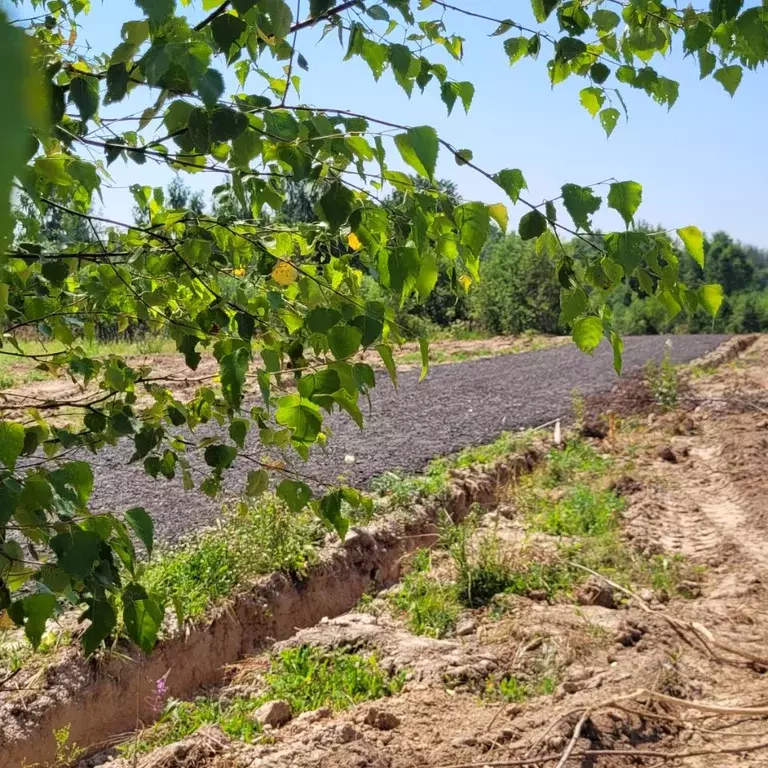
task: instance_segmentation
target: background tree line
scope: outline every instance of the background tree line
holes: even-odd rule
[[[561,321],[560,288],[550,259],[537,253],[534,241],[524,241],[516,234],[505,234],[495,226],[480,256],[480,282],[457,292],[456,275],[441,270],[434,290],[423,304],[411,296],[400,309],[397,320],[415,336],[433,336],[444,332],[492,335],[525,333],[568,334],[569,326]],[[682,278],[690,285],[717,283],[723,286],[724,301],[715,320],[701,312],[691,316],[683,311],[675,315],[635,279],[613,291],[609,298],[616,330],[622,334],[703,333],[744,333],[768,331],[768,250],[744,244],[726,232],[718,231],[705,239],[705,261],[703,269],[685,254],[683,246],[677,249]],[[202,214],[206,209],[220,220],[251,218],[253,212],[244,210],[232,188],[227,183],[214,189],[209,203],[177,175],[162,194],[170,207]],[[94,236],[85,220],[53,209],[32,230],[21,233],[23,239],[48,247],[73,241],[89,242]],[[296,225],[318,221],[315,206],[323,190],[316,185],[288,182],[285,205],[277,215],[265,208],[260,214],[260,220]],[[383,292],[375,277],[366,274],[363,280],[367,301],[383,300]],[[144,332],[146,328],[128,328],[118,334],[114,321],[97,329],[101,339]],[[452,205],[459,205],[462,201],[455,183],[443,179],[436,184]],[[381,202],[392,211],[402,204],[402,195],[395,191]],[[576,259],[589,247],[575,239],[566,245]],[[147,212],[137,204],[133,213],[136,224],[146,224]],[[648,232],[663,231],[664,227],[640,223],[635,229]],[[415,176],[414,183],[428,196],[430,184]],[[30,202],[22,197],[17,206],[20,220]],[[137,187],[133,192],[138,201],[152,190]],[[599,243],[602,236],[598,233],[591,237]]]

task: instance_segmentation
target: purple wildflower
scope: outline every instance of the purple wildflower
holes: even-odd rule
[[[152,694],[146,698],[146,702],[156,716],[162,713],[169,694],[167,679],[170,670],[157,680],[156,680]]]

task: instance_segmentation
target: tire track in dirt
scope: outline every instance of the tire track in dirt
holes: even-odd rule
[[[377,373],[377,385],[371,393],[371,409],[365,409],[365,430],[361,432],[346,414],[333,414],[327,419],[333,434],[324,450],[313,451],[308,462],[295,468],[326,483],[336,482],[341,473],[352,486],[365,487],[371,478],[393,468],[417,473],[433,458],[458,451],[466,446],[489,443],[504,432],[538,425],[569,412],[574,388],[586,395],[610,391],[616,382],[610,346],[604,343],[589,357],[571,344],[551,349],[433,367],[425,381],[418,383],[419,371],[411,370],[401,372],[397,391],[382,372]],[[155,519],[157,537],[172,542],[196,529],[214,523],[223,502],[240,494],[248,467],[243,461],[226,473],[223,499],[210,499],[197,490],[185,492],[180,481],[153,480],[144,474],[141,464],[128,464],[134,447],[127,441],[87,459],[95,464],[96,483],[92,501],[93,510],[123,510],[138,505],[145,506]],[[625,371],[635,370],[650,360],[661,360],[669,338],[672,361],[683,363],[706,354],[731,337],[720,335],[692,336],[651,336],[626,338],[624,355]],[[196,429],[195,436],[200,439],[217,434],[218,426],[209,424]],[[198,483],[206,469],[198,456],[189,455]],[[253,454],[259,454],[258,440],[249,436],[246,448]],[[344,464],[347,454],[356,457],[353,465]]]

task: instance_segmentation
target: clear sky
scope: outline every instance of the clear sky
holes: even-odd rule
[[[301,102],[328,108],[348,109],[400,123],[433,125],[452,144],[473,150],[475,162],[488,171],[520,167],[529,183],[529,199],[537,201],[557,195],[563,182],[587,184],[611,177],[636,180],[645,186],[639,217],[670,228],[696,224],[709,233],[721,228],[743,241],[768,248],[768,229],[765,188],[768,181],[768,152],[764,140],[768,115],[768,77],[765,71],[747,72],[733,100],[715,80],[699,81],[697,62],[678,53],[651,63],[660,73],[680,81],[680,99],[670,112],[644,94],[622,87],[631,119],[620,122],[610,139],[578,102],[578,91],[588,83],[575,76],[551,90],[547,76],[548,51],[545,44],[537,61],[523,60],[511,68],[502,48],[503,37],[488,38],[495,25],[448,12],[445,17],[449,31],[465,36],[464,62],[445,61],[453,78],[472,81],[478,90],[468,116],[458,104],[449,118],[433,82],[423,96],[416,90],[410,101],[388,72],[376,84],[366,64],[359,58],[342,63],[343,52],[335,34],[320,42],[321,30],[311,29],[299,34],[299,48],[309,62],[309,72],[302,72]],[[92,0],[92,14],[84,19],[77,44],[90,43],[92,52],[110,51],[119,40],[121,22],[142,17],[132,0]],[[103,213],[128,221],[133,203],[127,184],[166,184],[170,177],[169,170],[150,163],[140,167],[118,161],[110,167],[115,188],[104,191]],[[496,202],[505,199],[502,190],[470,169],[457,167],[452,157],[443,151],[438,164],[438,175],[456,181],[463,198]],[[458,0],[463,7],[494,17],[530,21],[528,0]],[[194,187],[208,191],[222,180],[210,173],[184,177]],[[595,224],[604,228],[621,227],[619,216],[612,211],[597,215]],[[245,92],[262,92],[264,81],[252,73]],[[193,22],[203,16],[199,0],[183,11]],[[508,201],[513,222],[526,212]],[[124,103],[108,114],[127,114]],[[437,17],[440,9],[433,7],[428,14]]]

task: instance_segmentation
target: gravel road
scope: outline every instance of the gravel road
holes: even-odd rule
[[[489,443],[502,432],[538,425],[568,412],[573,388],[578,388],[584,395],[608,391],[616,381],[610,347],[604,343],[591,358],[571,345],[546,350],[433,367],[425,381],[418,383],[418,370],[400,372],[398,392],[394,390],[385,373],[377,375],[377,387],[371,392],[371,411],[365,409],[366,425],[364,433],[344,414],[334,414],[328,421],[334,433],[325,450],[315,452],[301,469],[312,476],[332,482],[343,472],[352,485],[364,486],[371,477],[396,468],[419,472],[431,458],[457,451],[467,445]],[[158,538],[172,542],[200,527],[210,524],[220,511],[223,499],[212,500],[196,490],[184,492],[180,481],[154,480],[145,475],[140,464],[127,465],[133,447],[127,443],[93,457],[96,479],[92,509],[122,511],[132,506],[143,505],[154,517]],[[644,365],[650,359],[661,360],[667,336],[627,337],[625,348],[625,372]],[[672,336],[671,358],[676,362],[685,362],[708,353],[729,337],[720,335]],[[237,462],[226,478],[226,496],[231,496],[239,492],[247,466]],[[213,432],[211,425],[195,433],[200,437]],[[351,466],[344,463],[345,454],[356,458]]]

